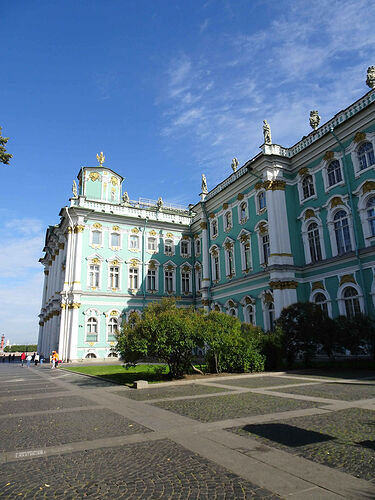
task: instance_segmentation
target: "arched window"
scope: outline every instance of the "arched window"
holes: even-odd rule
[[[212,237],[215,238],[218,234],[218,226],[217,221],[215,218],[211,223],[211,227]]]
[[[338,160],[334,160],[328,165],[327,169],[328,183],[329,187],[330,187],[342,181],[342,174],[340,164]]]
[[[266,265],[268,264],[268,260],[270,255],[270,249],[269,234],[267,233],[268,234],[264,234],[261,236],[262,254],[262,263]]]
[[[266,195],[265,191],[261,191],[257,196],[258,207],[258,211],[260,211],[266,208]]]
[[[201,254],[201,242],[200,238],[197,238],[195,241],[195,255],[198,256]]]
[[[98,322],[96,318],[92,317],[91,317],[87,320],[86,341],[89,342],[97,342],[98,330]]]
[[[230,308],[228,312],[229,315],[233,317],[236,317],[236,312],[235,308]]]
[[[242,202],[240,206],[240,221],[245,221],[247,218],[247,210],[246,202]]]
[[[93,353],[89,353],[84,357],[88,359],[93,358],[97,358],[97,356]]]
[[[314,188],[314,184],[313,179],[311,175],[306,175],[303,180],[302,183],[303,199],[309,198],[315,194]]]
[[[253,305],[250,304],[245,307],[245,315],[244,313],[245,318],[245,322],[255,325],[255,310]]]
[[[201,288],[202,276],[202,270],[200,266],[198,265],[196,265],[195,269],[196,291],[199,292]]]
[[[275,303],[271,302],[267,304],[266,309],[267,314],[268,318],[267,317],[268,322],[268,326],[270,331],[273,331],[274,327],[275,315],[274,304]]]
[[[232,227],[232,215],[230,211],[226,212],[224,217],[225,223],[225,230],[227,231],[231,229]]]
[[[173,255],[174,245],[172,240],[170,239],[166,239],[164,243],[164,251],[165,255],[169,255],[169,256]]]
[[[115,335],[118,329],[118,322],[117,318],[113,318],[115,317],[111,318],[110,319],[107,326],[107,340],[110,341],[115,341],[116,339]]]
[[[352,250],[350,234],[349,227],[348,217],[347,213],[343,210],[339,210],[335,215],[333,219],[334,221],[334,228],[338,255],[341,255]]]
[[[371,143],[369,142],[364,142],[359,148],[357,153],[359,165],[359,170],[362,170],[370,166],[375,164],[375,159],[373,147]]]
[[[138,280],[139,272],[137,267],[131,267],[129,270],[129,288],[132,289],[138,289]]]
[[[219,255],[219,251],[217,247],[214,247],[211,251],[211,259],[212,279],[215,283],[216,282],[220,280],[220,266]]]
[[[327,300],[324,294],[320,292],[318,292],[314,297],[314,302],[327,316],[328,314],[328,309]]]
[[[369,224],[370,234],[371,236],[375,236],[375,196],[372,196],[367,202],[366,206],[367,214],[367,219]]]
[[[345,288],[342,294],[342,297],[344,301],[345,307],[345,313],[348,318],[352,318],[357,315],[361,313],[360,303],[357,290],[353,287],[350,286]]]
[[[320,242],[320,238],[318,224],[315,222],[311,222],[308,226],[307,231],[309,247],[310,252],[311,262],[317,262],[322,260],[322,255]]]

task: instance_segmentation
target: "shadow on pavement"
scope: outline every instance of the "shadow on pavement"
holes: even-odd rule
[[[289,447],[297,447],[336,439],[331,436],[313,431],[310,431],[286,424],[278,423],[270,423],[268,424],[256,424],[243,426],[243,429],[248,432]]]

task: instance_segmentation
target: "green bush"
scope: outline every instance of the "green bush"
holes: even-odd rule
[[[16,345],[8,346],[4,348],[4,352],[37,352],[37,345],[35,344],[32,344],[28,345]]]

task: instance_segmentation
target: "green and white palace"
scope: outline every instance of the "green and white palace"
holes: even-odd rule
[[[203,174],[200,201],[187,209],[170,205],[160,200],[131,200],[122,188],[123,177],[104,164],[104,154],[97,155],[98,166],[81,167],[69,206],[61,209],[59,224],[48,226],[42,262],[45,275],[40,323],[38,350],[46,354],[55,349],[65,361],[89,358],[106,358],[114,356],[115,332],[132,311],[141,312],[147,304],[167,296],[174,296],[180,305],[222,311],[270,331],[284,306],[300,301],[314,301],[331,316],[346,315],[351,316],[360,311],[375,317],[375,69],[368,69],[369,92],[321,126],[317,110],[310,113],[311,133],[290,148],[273,143],[269,124],[265,120],[263,126],[264,141],[261,152],[241,166],[233,158],[230,176],[209,191]]]

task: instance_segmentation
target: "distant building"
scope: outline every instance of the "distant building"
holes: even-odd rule
[[[146,200],[131,201],[126,193],[122,194],[123,177],[104,165],[104,156],[98,156],[99,166],[82,168],[78,174],[79,186],[74,184],[70,207],[60,210],[60,223],[47,229],[43,259],[45,277],[40,323],[38,350],[46,355],[55,348],[65,360],[114,357],[115,331],[132,310],[141,312],[145,305],[166,296],[175,296],[180,304],[219,310],[270,331],[283,307],[298,301],[314,301],[332,317],[342,314],[349,316],[361,311],[375,318],[374,298],[375,294],[375,89],[319,127],[318,111],[311,112],[310,121],[313,131],[289,149],[272,143],[270,125],[264,121],[265,140],[260,153],[240,167],[233,159],[230,176],[209,192],[204,178],[202,185],[201,201],[188,210],[158,201]]]

